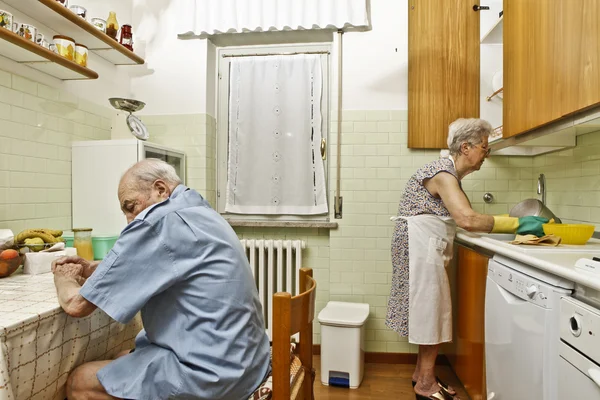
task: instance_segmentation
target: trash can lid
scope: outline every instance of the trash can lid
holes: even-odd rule
[[[363,303],[355,303],[331,301],[321,310],[318,316],[318,319],[321,324],[327,325],[346,326],[350,327],[353,326],[358,327],[364,324],[369,314],[369,304]]]

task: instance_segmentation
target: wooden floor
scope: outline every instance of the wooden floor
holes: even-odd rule
[[[321,384],[320,375],[320,356],[314,356],[313,364],[317,372],[315,382],[315,400],[381,400],[386,399],[403,400],[415,399],[415,395],[412,387],[411,380],[412,374],[414,370],[414,366],[405,364],[365,364],[364,378],[361,385],[358,389],[353,389],[325,386]],[[455,388],[459,395],[461,400],[468,400],[467,394],[450,367],[444,366],[437,366],[437,372],[441,379]]]

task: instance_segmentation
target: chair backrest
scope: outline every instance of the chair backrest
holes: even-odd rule
[[[312,277],[312,269],[302,268],[300,272],[299,294],[292,297],[290,293],[281,292],[273,295],[273,333],[272,348],[273,354],[272,358],[273,376],[273,400],[289,400],[291,391],[290,382],[290,352],[291,336],[299,332],[299,357],[305,372],[303,386],[299,395],[306,400],[313,399],[313,384],[314,374],[312,366],[313,340],[313,323],[315,311],[316,282]]]

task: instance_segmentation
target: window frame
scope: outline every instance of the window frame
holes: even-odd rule
[[[329,183],[329,151],[330,123],[331,88],[330,84],[332,43],[311,43],[276,45],[244,46],[220,48],[217,53],[218,61],[217,113],[216,130],[216,209],[223,217],[241,220],[274,221],[329,221],[331,211]],[[315,215],[273,215],[239,214],[225,212],[228,169],[228,153],[229,91],[229,74],[231,57],[224,56],[248,56],[277,53],[284,55],[288,53],[312,53],[315,52],[322,52],[321,59],[323,75],[322,114],[322,136],[325,140],[326,146],[324,165],[326,199],[328,206],[328,213]]]

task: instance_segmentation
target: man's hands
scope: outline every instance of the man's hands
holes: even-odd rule
[[[83,285],[86,279],[83,276],[84,269],[82,265],[78,264],[72,263],[57,264],[53,263],[52,268],[53,272],[55,275],[55,279],[59,277],[59,276],[63,276],[67,278],[72,278],[76,280],[79,285]]]
[[[99,264],[99,261],[89,261],[82,258],[78,256],[70,256],[66,257],[62,257],[54,261],[53,262],[51,268],[53,273],[57,274],[57,269],[59,274],[66,275],[64,272],[68,270],[70,274],[78,272],[80,277],[83,279],[83,282],[92,275],[96,268]],[[77,269],[75,266],[81,267]]]

